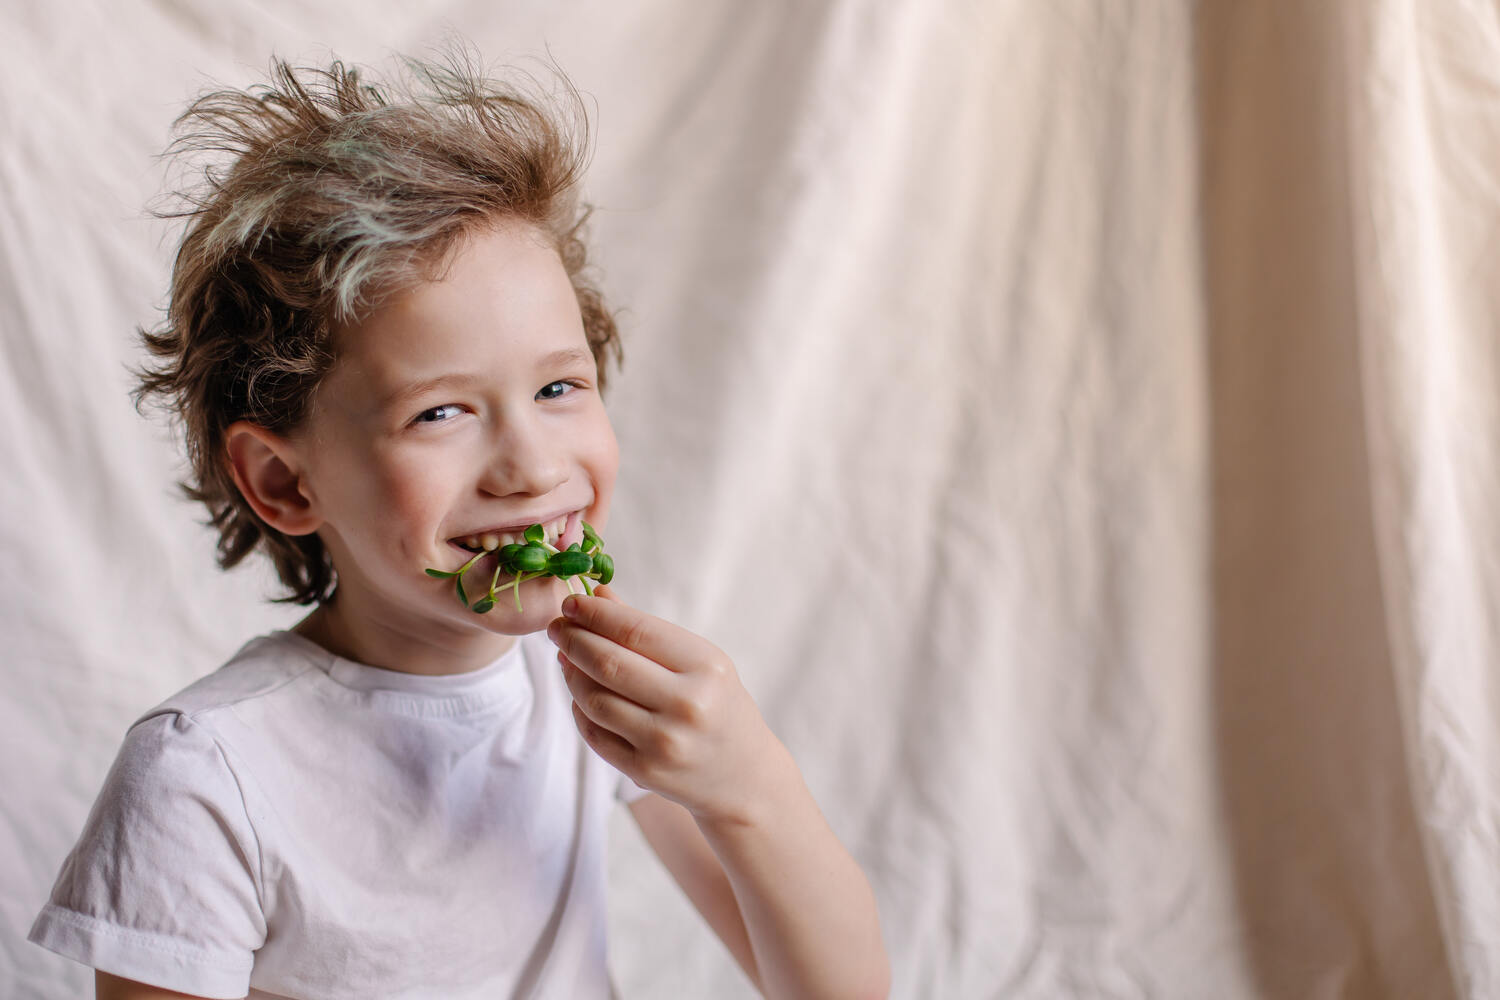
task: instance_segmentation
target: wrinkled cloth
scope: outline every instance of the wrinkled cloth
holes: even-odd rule
[[[202,513],[172,493],[181,458],[164,426],[132,411],[124,367],[143,361],[131,330],[159,322],[176,228],[142,212],[165,185],[156,162],[172,118],[200,88],[259,80],[273,51],[307,64],[337,55],[383,68],[391,51],[421,53],[450,25],[496,64],[520,62],[545,81],[549,54],[582,91],[594,117],[589,258],[622,324],[626,358],[606,397],[623,449],[609,538],[623,597],[724,647],[877,892],[899,999],[1500,997],[1500,684],[1499,282],[1492,279],[1500,184],[1500,26],[1492,3],[1452,0],[948,2],[644,3],[148,2],[125,5],[10,4],[0,62],[0,406],[8,460],[0,484],[0,629],[8,650],[0,712],[0,994],[63,1000],[89,988],[78,967],[24,941],[131,720],[260,632],[294,622],[261,567],[218,573]],[[617,809],[610,866],[611,958],[623,996],[751,998],[747,981]]]
[[[525,637],[494,663],[470,673],[442,677],[396,673],[338,658],[294,633],[282,631],[250,642],[223,667],[156,707],[131,727],[83,831],[32,931],[31,940],[83,964],[148,984],[206,997],[367,998],[612,997],[606,962],[605,848],[608,811],[617,797],[639,798],[640,790],[585,747],[576,732],[553,646],[542,634]]]

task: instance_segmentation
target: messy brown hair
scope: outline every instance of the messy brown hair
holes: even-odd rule
[[[431,278],[463,237],[499,221],[526,222],[552,241],[572,282],[603,388],[609,361],[620,360],[615,320],[584,272],[588,253],[579,233],[589,211],[577,192],[588,157],[587,118],[576,90],[561,75],[563,98],[545,97],[529,76],[527,89],[486,78],[467,51],[453,51],[437,62],[403,59],[404,70],[387,83],[368,82],[364,72],[335,60],[328,69],[298,68],[273,58],[269,82],[246,90],[217,90],[198,97],[176,121],[168,159],[210,158],[194,186],[180,193],[183,205],[157,215],[188,220],[174,264],[165,321],[153,331],[138,331],[155,362],[137,371],[136,405],[155,400],[181,423],[190,470],[182,490],[209,509],[220,567],[232,568],[258,547],[267,553],[289,595],[277,599],[306,605],[328,600],[337,581],[330,558],[318,535],[287,536],[257,517],[232,481],[225,451],[225,429],[241,418],[283,435],[302,425],[315,391],[336,360],[332,332],[369,311],[392,292]]]

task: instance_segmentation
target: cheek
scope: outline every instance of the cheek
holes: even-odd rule
[[[395,544],[405,549],[412,534],[430,535],[430,528],[441,520],[448,501],[441,489],[449,477],[436,473],[431,461],[418,462],[409,456],[375,453],[351,463],[338,486],[342,508],[355,519],[346,529],[366,537],[368,546],[380,548]],[[417,544],[425,545],[430,539],[423,537]]]
[[[608,419],[601,414],[600,422],[591,438],[591,445],[586,459],[596,494],[595,506],[601,520],[607,512],[618,470],[619,462],[618,444]]]
[[[396,521],[407,523],[434,521],[440,519],[449,499],[443,485],[451,480],[435,470],[431,463],[405,462],[382,468],[377,474],[377,487],[371,500],[373,508],[370,512],[373,519],[389,522]]]

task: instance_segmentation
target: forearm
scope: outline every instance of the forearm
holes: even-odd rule
[[[569,597],[562,605],[564,617],[549,625],[549,635],[558,645],[580,735],[595,752],[643,786],[687,812],[689,820],[648,804],[636,812],[647,836],[689,895],[769,998],[876,1000],[889,992],[889,973],[873,894],[865,877],[824,819],[786,748],[773,736],[724,652],[691,632],[623,605],[602,585],[592,597]],[[703,861],[710,850],[723,876],[708,871]],[[731,892],[743,933],[723,898]],[[751,961],[744,960],[747,937]]]
[[[737,816],[698,822],[729,879],[750,941],[763,995],[773,998],[884,998],[889,991],[889,967],[881,935],[874,895],[862,871],[829,827],[789,754],[782,750],[761,774],[764,790]]]

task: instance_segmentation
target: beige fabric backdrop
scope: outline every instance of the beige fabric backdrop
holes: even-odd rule
[[[626,458],[611,533],[627,596],[724,646],[878,891],[900,998],[1500,997],[1500,362],[1500,280],[1500,11],[1490,0],[1340,0],[1300,4],[1114,0],[699,3],[137,0],[0,6],[0,401],[8,469],[0,481],[0,615],[6,692],[0,714],[0,996],[62,998],[84,992],[87,973],[22,941],[130,720],[259,632],[297,617],[263,602],[265,572],[215,573],[208,534],[169,489],[177,460],[167,431],[135,416],[126,397],[132,326],[157,319],[174,230],[145,216],[170,118],[203,85],[256,80],[271,53],[382,64],[458,30],[495,62],[551,54],[597,104],[593,231],[606,289],[624,312],[628,362],[610,403]],[[614,829],[613,964],[626,997],[738,997],[750,990],[621,817]]]

